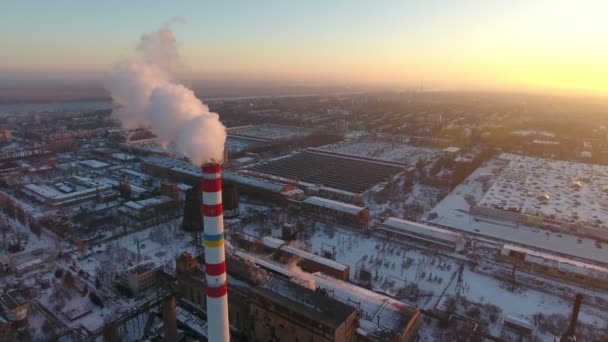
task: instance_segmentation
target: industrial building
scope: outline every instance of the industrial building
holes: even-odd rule
[[[608,290],[608,268],[574,260],[509,244],[505,244],[496,260],[511,264],[521,269],[528,271],[547,275],[571,282],[580,284],[587,287],[593,287],[604,290]]]
[[[362,158],[336,155],[330,153],[312,150],[307,150],[245,168],[242,172],[291,184],[297,184],[306,189],[307,193],[343,201],[352,201],[361,197],[375,185],[393,178],[398,174],[404,171],[404,166],[400,164],[391,162],[385,162]]]
[[[222,172],[222,183],[236,185],[239,193],[245,195],[252,195],[258,198],[271,201],[284,202],[290,197],[299,195],[301,192],[292,185],[287,183],[251,177],[232,172]],[[168,178],[188,184],[195,184],[199,181],[202,174],[198,168],[188,163],[166,158],[156,157],[147,157],[142,160],[142,168],[147,172],[153,175]]]
[[[356,330],[355,318],[356,314],[355,308],[330,299],[321,294],[283,279],[270,277],[267,273],[242,259],[229,255],[228,271],[229,279],[228,286],[230,323],[237,330],[232,332],[232,336],[242,336],[252,340],[291,340],[295,337],[302,341],[350,341]],[[192,255],[182,254],[176,260],[177,290],[182,297],[206,310],[205,292],[206,286],[204,269]]]
[[[135,295],[158,284],[158,273],[161,267],[152,262],[147,262],[133,266],[121,272],[117,280],[117,285],[121,288],[129,292],[130,294]]]
[[[358,326],[355,341],[397,341],[402,342],[415,341],[417,336],[420,317],[420,309],[413,307],[392,298],[358,286],[348,282],[318,273],[312,274],[305,279],[300,279],[302,275],[295,274],[284,265],[271,261],[263,259],[257,256],[245,253],[237,253],[240,257],[249,261],[277,276],[288,278],[295,282],[309,286],[314,283],[316,291],[343,303],[357,308]]]
[[[294,278],[290,280],[277,276],[271,276],[248,259],[230,253],[227,257],[229,312],[233,338],[242,337],[252,340],[309,341],[376,341],[380,340],[401,341],[414,341],[417,334],[420,311],[392,299],[341,281],[315,274],[316,287],[309,289],[309,284]],[[185,299],[205,309],[204,292],[206,287],[203,268],[195,257],[183,253],[176,260],[176,275],[179,294]]]
[[[294,263],[309,273],[321,272],[335,278],[348,281],[350,276],[350,266],[335,261],[291,246],[285,241],[272,237],[265,237],[258,239],[248,235],[240,233],[236,233],[232,235],[232,242],[238,247],[254,253],[270,253],[281,259],[286,263]]]
[[[326,296],[321,293],[299,285],[283,278],[273,277],[261,286],[252,289],[251,306],[256,333],[260,340],[271,340],[275,338],[280,341],[335,341],[340,342],[352,341],[357,329],[357,317],[355,308]]]
[[[123,205],[119,210],[123,213],[132,218],[138,220],[144,220],[151,219],[154,215],[158,215],[164,213],[168,213],[175,209],[175,201],[173,198],[163,195],[161,195],[138,201],[129,201],[123,204]]]
[[[558,230],[568,233],[576,233],[596,238],[608,239],[608,210],[605,204],[607,194],[604,187],[608,182],[608,166],[563,161],[542,159],[507,153],[503,153],[493,162],[501,166],[500,172],[493,175],[491,185],[480,200],[470,208],[471,214],[552,230]]]
[[[420,243],[452,251],[459,252],[463,250],[465,245],[465,240],[463,234],[425,224],[415,222],[392,217],[385,220],[382,224],[374,227],[374,231],[382,232],[392,237],[407,239]]]
[[[96,186],[75,191],[67,192],[63,192],[47,185],[27,184],[20,190],[25,194],[44,204],[55,207],[67,206],[87,201],[98,198],[109,198],[117,195],[117,192],[113,190],[111,185],[103,184]]]
[[[351,204],[328,199],[320,197],[313,196],[307,198],[302,201],[302,207],[305,214],[312,215],[325,221],[341,224],[352,227],[365,228],[368,226],[370,218],[370,212],[368,208],[357,206]]]

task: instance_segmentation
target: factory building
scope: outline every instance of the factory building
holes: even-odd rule
[[[357,307],[357,333],[352,340],[357,341],[393,341],[405,342],[416,341],[421,311],[395,299],[377,293],[342,280],[319,273],[309,274],[307,282],[297,277],[302,275],[295,274],[284,265],[250,254],[238,252],[238,256],[266,270],[273,275],[289,279],[299,284],[310,286],[314,284],[316,291],[347,305]]]
[[[161,216],[165,218],[174,216],[178,213],[178,209],[175,200],[169,196],[161,195],[142,200],[125,202],[119,209],[122,213],[133,219],[139,225],[143,226],[150,223],[155,220],[160,221]]]
[[[228,255],[228,291],[229,319],[233,330],[231,335],[243,337],[249,340],[270,341],[274,340],[285,341],[321,341],[351,341],[356,331],[356,309],[327,297],[322,294],[280,278],[272,278],[264,271],[240,258]],[[182,298],[206,310],[205,292],[206,288],[205,274],[197,259],[189,254],[181,254],[176,260],[177,289]]]
[[[42,203],[55,207],[67,206],[95,199],[111,198],[117,195],[116,191],[113,190],[111,185],[104,184],[76,191],[64,193],[49,186],[32,184],[26,184],[21,190],[24,194]]]
[[[256,196],[255,198],[281,203],[285,203],[288,198],[296,197],[302,194],[302,191],[289,184],[246,176],[232,172],[222,172],[223,187],[230,186],[235,186],[239,194]],[[201,171],[196,167],[187,163],[171,159],[156,157],[146,157],[141,163],[143,169],[147,172],[156,176],[170,178],[174,180],[188,184],[197,184],[202,175]]]
[[[361,228],[365,228],[368,226],[370,218],[370,212],[368,208],[356,206],[351,204],[332,200],[320,197],[313,196],[307,198],[302,201],[302,207],[305,213],[312,215],[325,221],[336,223],[352,227]]]
[[[348,281],[350,274],[350,268],[349,266],[311,253],[288,245],[286,245],[279,248],[279,255],[287,262],[291,262],[296,261],[298,266],[302,268],[305,271],[312,273],[317,272],[321,272],[330,276],[343,280]]]
[[[465,245],[465,240],[463,234],[440,228],[407,220],[392,217],[387,219],[381,224],[375,227],[373,231],[381,232],[389,236],[394,237],[411,240],[416,242],[452,251],[459,252],[463,250]]]
[[[593,287],[604,290],[608,290],[608,268],[574,260],[509,244],[505,244],[497,258],[498,261],[505,262],[527,271],[548,275],[552,277],[562,279],[566,281],[577,283],[587,287]]]
[[[159,279],[158,275],[160,268],[159,266],[152,262],[148,262],[133,266],[121,272],[117,280],[117,285],[131,294],[135,295],[156,285]]]
[[[313,149],[308,149],[303,152],[296,153],[245,168],[243,172],[263,178],[294,184],[306,189],[307,194],[315,196],[321,196],[342,201],[354,201],[359,200],[372,188],[378,184],[395,178],[404,171],[405,165],[398,163],[344,155]]]
[[[356,308],[342,303],[313,290],[303,287],[288,280],[277,277],[273,277],[261,286],[252,289],[250,309],[253,314],[255,336],[260,340],[296,341],[334,341],[341,342],[352,341],[356,333],[357,323]]]
[[[317,272],[321,272],[335,278],[348,281],[350,274],[350,266],[335,261],[288,245],[286,241],[276,238],[267,236],[259,239],[252,236],[240,233],[234,233],[232,236],[232,241],[237,247],[254,253],[261,254],[274,253],[275,256],[281,259],[286,263],[294,262],[305,271],[312,273]]]

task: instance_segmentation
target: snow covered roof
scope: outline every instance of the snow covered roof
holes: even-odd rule
[[[460,148],[459,147],[451,146],[452,147],[448,147],[442,150],[445,152],[450,153],[456,153],[460,151]]]
[[[18,273],[27,269],[31,267],[36,267],[44,264],[43,260],[39,258],[34,258],[36,259],[33,259],[17,265],[16,264],[14,268],[17,273]]]
[[[333,328],[337,328],[352,315],[355,313],[355,308],[342,302],[326,296],[315,291],[279,277],[273,277],[260,287],[253,289],[253,292],[270,300],[275,302],[279,302],[294,311],[306,317],[313,318]]]
[[[207,323],[198,317],[178,306],[176,309],[176,320],[182,324],[188,327],[200,335],[206,337],[208,336],[208,328]]]
[[[402,333],[407,325],[419,309],[389,297],[344,281],[327,276],[319,272],[311,274],[311,279],[316,287],[326,290],[327,296],[348,305],[355,306],[362,312],[359,315],[359,328],[368,334],[373,335],[379,330],[387,329],[393,332]],[[236,252],[237,255],[249,260],[262,267],[284,275],[292,278],[294,275],[285,265],[270,261],[248,253],[242,252]],[[297,280],[301,279],[296,276]]]
[[[96,169],[101,168],[103,168],[108,166],[111,164],[106,163],[96,160],[84,160],[86,161],[81,161],[80,164],[81,164],[88,167]]]
[[[126,161],[134,159],[136,157],[130,154],[122,153],[118,152],[120,153],[113,153],[112,156],[115,159]]]
[[[54,189],[50,187],[43,185],[29,184],[27,184],[23,187],[43,197],[48,198],[60,195],[61,193]]]
[[[57,202],[74,198],[84,195],[91,194],[100,191],[106,190],[111,188],[111,186],[104,184],[96,187],[84,189],[77,191],[66,193],[62,193],[50,187],[44,185],[28,184],[24,186],[24,188],[47,199],[52,199]]]
[[[136,211],[142,210],[146,208],[152,207],[163,204],[173,201],[173,198],[163,195],[154,197],[138,201],[129,201],[123,204],[125,206]]]
[[[271,248],[276,249],[282,246],[286,243],[285,241],[280,239],[268,236],[265,237],[261,239],[264,245]]]
[[[135,171],[128,169],[124,168],[120,170],[120,172],[134,176],[140,178],[148,178],[148,175]]]
[[[463,238],[463,234],[424,224],[392,217],[390,217],[383,222],[383,225],[399,231],[402,231],[406,233],[412,233],[424,237],[429,237],[436,240],[445,241],[452,243],[456,243]]]
[[[546,145],[558,145],[561,143],[557,141],[546,140],[542,140],[536,139],[534,141],[533,139],[533,144]]]
[[[328,295],[342,302],[357,306],[357,308],[363,312],[360,315],[360,321],[366,321],[373,324],[359,325],[373,335],[380,328],[385,328],[395,332],[401,333],[418,309],[410,306],[395,299],[355,285],[350,283],[327,276],[320,273],[313,274],[316,287],[328,290]]]
[[[235,173],[228,172],[224,172],[222,176],[224,180],[238,184],[251,186],[265,190],[273,192],[280,193],[284,189],[285,185],[280,184],[271,182],[264,180],[248,177]]]
[[[138,201],[137,203],[143,206],[147,207],[154,206],[170,202],[173,200],[171,197],[165,195],[162,195],[154,197]]]
[[[287,245],[282,247],[281,250],[291,254],[326,266],[337,270],[342,271],[346,270],[349,266],[345,265],[329,259],[313,254],[291,246]]]
[[[154,270],[159,267],[153,262],[145,262],[133,266],[123,271],[124,273],[137,274],[141,274]]]
[[[131,209],[136,210],[141,210],[145,207],[133,201],[129,201],[125,203],[124,202],[124,206],[125,206]]]
[[[350,204],[342,202],[336,201],[314,196],[306,198],[303,202],[305,203],[316,206],[322,207],[341,212],[347,213],[352,215],[356,215],[367,208],[357,206]]]
[[[504,318],[504,323],[508,323],[534,331],[535,330],[535,326],[530,322],[526,319],[511,315],[506,315]]]
[[[547,253],[537,251],[509,244],[505,244],[503,247],[503,255],[510,251],[514,251],[526,254],[525,261],[550,267],[569,272],[608,280],[608,268],[570,259]]]

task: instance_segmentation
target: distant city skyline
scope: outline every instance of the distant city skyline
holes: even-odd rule
[[[419,88],[422,83],[426,89],[445,90],[533,91],[601,95],[608,95],[608,25],[604,22],[608,3],[600,0],[560,1],[311,1],[306,2],[274,1],[251,2],[247,1],[206,2],[192,1],[144,3],[111,1],[97,2],[77,2],[60,0],[33,3],[10,1],[3,4],[4,19],[0,22],[0,39],[3,51],[0,55],[0,85],[13,82],[98,82],[116,61],[132,57],[134,47],[143,33],[154,31],[173,17],[182,17],[186,23],[172,25],[177,38],[181,59],[177,69],[179,77],[191,81],[254,83],[260,81],[302,86],[402,89]]]

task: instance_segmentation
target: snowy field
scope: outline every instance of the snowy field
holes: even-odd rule
[[[477,205],[503,210],[507,210],[524,214],[552,219],[566,223],[603,229],[608,229],[608,167],[604,166],[569,162],[548,160],[509,154],[504,153],[498,158],[508,161],[492,186]]]
[[[356,139],[343,141],[335,144],[324,146],[318,149],[325,151],[355,156],[372,158],[384,160],[414,164],[420,159],[429,158],[439,151],[431,148],[411,146],[403,143],[378,140],[374,140],[369,138],[358,138]]]
[[[507,241],[522,245],[572,257],[603,263],[608,263],[608,248],[598,248],[595,240],[582,238],[562,233],[555,233],[511,222],[495,220],[484,218],[475,218],[469,214],[470,206],[479,202],[486,193],[496,175],[502,173],[504,162],[494,159],[484,164],[476,170],[433,208],[425,217],[425,222],[463,231],[471,234],[484,236],[503,241]]]

